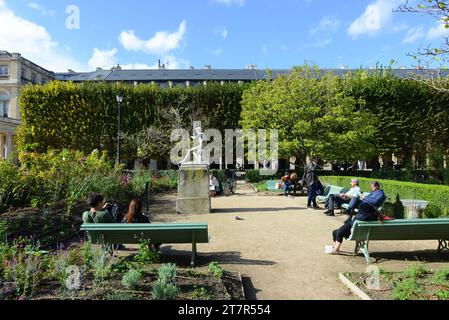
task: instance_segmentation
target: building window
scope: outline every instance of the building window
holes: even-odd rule
[[[8,76],[9,74],[9,67],[6,65],[0,65],[0,76]]]
[[[36,79],[37,77],[35,73],[32,73],[31,76],[31,81],[34,85],[36,83]]]
[[[5,118],[9,117],[8,116],[8,101],[6,100],[1,100],[0,103],[0,115]]]

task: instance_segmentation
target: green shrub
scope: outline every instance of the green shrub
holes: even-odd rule
[[[424,265],[419,265],[417,266],[413,266],[406,268],[403,274],[406,277],[414,279],[419,278],[423,276],[428,273],[428,271]]]
[[[153,178],[152,172],[147,170],[141,170],[137,171],[130,171],[129,173],[131,176],[130,183],[130,187],[133,193],[137,195],[140,195],[144,193],[145,189],[145,184],[147,183],[151,183],[151,182]]]
[[[209,272],[215,276],[215,277],[222,278],[224,274],[224,270],[219,265],[217,262],[211,262],[208,266],[208,268]]]
[[[160,256],[158,251],[152,247],[151,241],[149,239],[147,240],[142,240],[139,246],[138,254],[134,257],[134,261],[144,263],[152,263],[156,262],[160,260]]]
[[[175,264],[169,263],[170,264],[165,264],[161,265],[158,271],[158,276],[161,281],[169,283],[170,282],[174,282],[177,274],[177,267]]]
[[[82,243],[81,249],[83,262],[83,266],[88,267],[90,267],[92,262],[93,257],[92,252],[92,248],[91,243],[90,241],[86,241]]]
[[[422,291],[422,290],[416,280],[417,279],[409,278],[401,281],[397,283],[395,288],[394,289],[392,294],[392,298],[395,300],[412,300],[417,299],[417,298]]]
[[[246,170],[245,173],[245,180],[251,183],[257,183],[262,182],[268,180],[277,180],[281,178],[281,176],[286,172],[280,171],[279,171],[274,175],[269,176],[260,174],[260,170],[256,170],[252,169],[250,170]],[[300,176],[300,174],[297,175]]]
[[[191,298],[194,300],[210,300],[214,297],[212,295],[208,293],[208,292],[205,287],[197,288],[195,285],[195,288],[193,292],[191,294]]]
[[[429,204],[427,208],[424,212],[424,216],[428,218],[449,217],[449,202],[446,200],[449,199],[449,186],[433,185],[387,180],[378,179],[377,181],[381,184],[381,189],[383,189],[387,196],[389,201],[393,203],[397,203],[396,199],[417,199],[429,201]],[[334,185],[343,186],[349,185],[349,177],[323,176],[319,179],[325,183]],[[369,191],[369,183],[375,179],[359,178],[358,177],[362,191]],[[395,216],[398,217],[405,214],[402,212],[395,212]]]
[[[164,282],[160,280],[157,280],[153,286],[152,295],[153,299],[158,300],[174,300],[176,299],[179,292],[179,289],[175,284],[169,283]]]
[[[436,285],[443,285],[449,287],[449,269],[443,269],[441,270],[437,270],[439,271],[435,272],[434,279],[433,277],[432,283]]]
[[[177,268],[175,264],[162,264],[158,271],[158,279],[153,286],[153,292],[152,290],[153,299],[158,300],[175,300],[179,292],[179,288],[175,284],[175,280],[177,272]]]
[[[94,280],[94,284],[100,284],[108,277],[109,277],[112,271],[112,264],[113,266],[112,260],[107,252],[106,252],[101,248],[96,249],[98,250],[94,250],[93,255],[92,264]]]
[[[123,275],[122,280],[122,285],[129,289],[136,289],[139,285],[140,281],[141,283],[142,277],[141,272],[138,272],[140,271],[134,269],[130,269],[127,273]]]
[[[105,295],[104,300],[111,301],[131,301],[136,299],[130,294],[125,292],[117,292],[111,291],[113,292],[109,292]]]
[[[435,296],[440,300],[449,300],[449,290],[440,290],[436,292],[435,291]]]

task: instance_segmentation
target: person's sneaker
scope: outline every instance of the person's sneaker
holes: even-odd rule
[[[318,206],[314,206],[313,209],[316,210],[321,210],[322,208]]]
[[[325,246],[325,253],[329,254],[333,252],[334,251],[335,251],[334,247],[332,246]]]
[[[334,212],[329,212],[325,214],[328,216],[335,216]]]
[[[325,249],[325,253],[328,254],[333,255],[337,255],[341,252],[334,250],[336,249],[332,246],[326,246]]]

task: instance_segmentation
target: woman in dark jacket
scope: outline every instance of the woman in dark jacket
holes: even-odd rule
[[[133,198],[130,203],[128,210],[122,222],[123,223],[150,223],[150,222],[149,218],[145,215],[143,213],[143,209],[142,202],[137,198]]]
[[[318,165],[316,156],[314,157],[311,163],[305,167],[304,171],[303,182],[307,188],[308,192],[308,196],[307,207],[312,209],[312,204],[314,209],[319,209],[319,208],[316,202],[317,191],[320,190],[320,183],[318,177],[317,172],[320,168]]]

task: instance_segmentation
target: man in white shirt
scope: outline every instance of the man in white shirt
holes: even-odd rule
[[[359,186],[359,182],[358,179],[351,179],[351,188],[348,192],[344,193],[340,193],[339,195],[335,195],[331,194],[328,199],[326,203],[326,209],[327,209],[324,213],[329,216],[334,216],[334,208],[339,207],[344,203],[348,203],[349,205],[347,212],[350,214],[354,209],[361,195],[361,190]]]

